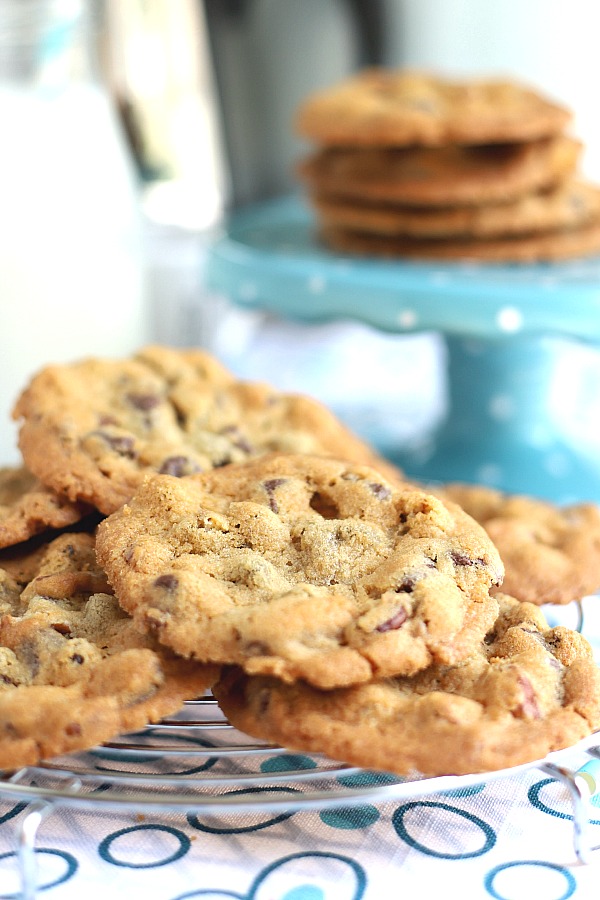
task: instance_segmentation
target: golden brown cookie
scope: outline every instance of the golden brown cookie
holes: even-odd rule
[[[289,749],[320,753],[359,766],[407,775],[467,774],[501,769],[542,759],[550,752],[570,746],[600,727],[600,674],[587,641],[578,633],[563,627],[549,628],[539,608],[502,595],[499,599],[501,612],[494,627],[472,657],[454,666],[434,665],[411,677],[400,677],[332,691],[322,691],[301,682],[289,685],[271,677],[245,675],[240,668],[229,670],[213,690],[226,716],[235,727],[253,736],[282,744]]]
[[[422,238],[454,238],[469,237],[484,238],[539,233],[560,229],[578,227],[590,221],[600,221],[600,187],[572,180],[551,191],[528,194],[508,203],[472,206],[458,206],[450,208],[417,208],[404,206],[378,205],[312,196],[311,201],[319,219],[325,227],[341,228],[382,235]]]
[[[73,503],[44,485],[23,467],[5,467],[0,469],[0,549],[26,541],[33,536],[51,529],[61,529],[74,524],[90,512],[92,508],[83,504]]]
[[[532,263],[546,261],[559,261],[600,255],[600,220],[594,220],[578,228],[560,229],[539,234],[525,234],[517,236],[482,239],[414,239],[402,237],[395,238],[338,228],[322,227],[320,233],[321,241],[330,248],[345,254],[393,259],[468,261],[487,263]]]
[[[572,117],[569,110],[527,86],[509,80],[453,80],[422,72],[379,68],[365,69],[342,82],[310,94],[298,107],[294,125],[299,135],[325,145],[340,146],[407,146],[416,144],[434,146],[456,143],[468,144],[532,140],[557,134],[563,130]]]
[[[600,507],[591,503],[561,506],[539,499],[522,495],[512,495],[489,487],[464,484],[449,484],[430,488],[438,497],[457,503],[485,528],[500,553],[506,568],[503,589],[518,599],[538,604],[548,603],[565,604],[596,592],[600,587]]]
[[[240,664],[249,673],[270,673],[289,681],[301,678],[325,688],[370,680],[375,675],[415,671],[435,661],[453,662],[469,654],[495,619],[497,607],[488,590],[501,581],[502,567],[497,552],[483,529],[454,504],[441,502],[420,488],[395,486],[372,468],[330,459],[301,455],[275,455],[182,479],[159,475],[147,480],[125,507],[108,517],[98,528],[97,551],[121,604],[141,627],[155,632],[159,640],[183,656],[211,662]]]
[[[88,502],[106,514],[112,512],[126,502],[148,473],[159,472],[182,476],[254,457],[273,450],[333,455],[376,465],[395,478],[399,471],[376,455],[372,448],[349,431],[327,408],[312,398],[281,393],[265,384],[239,381],[206,351],[178,350],[165,347],[147,347],[128,360],[88,359],[71,364],[48,366],[35,376],[17,401],[14,417],[22,420],[19,442],[27,467],[47,485],[74,501]]]
[[[10,572],[0,566],[0,769],[19,768],[59,754],[87,748],[177,711],[185,699],[201,695],[216,679],[219,669],[180,660],[139,632],[130,618],[122,612],[95,557],[94,537],[88,533],[63,534],[34,555],[32,565]],[[27,581],[20,580],[27,571]]]
[[[473,146],[452,145],[434,148],[413,147],[395,148],[326,148],[302,160],[296,167],[297,174],[310,192],[331,199],[423,207],[505,203],[528,193],[554,187],[573,174],[583,146],[569,136],[559,135],[553,138],[528,143]]]

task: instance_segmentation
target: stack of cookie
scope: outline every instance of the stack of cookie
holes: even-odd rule
[[[41,370],[16,403],[24,468],[4,471],[0,485],[0,606],[0,768],[15,768],[41,758],[91,746],[175,711],[183,701],[211,688],[234,725],[254,735],[372,768],[429,774],[477,772],[526,762],[572,744],[600,726],[600,673],[586,639],[565,627],[549,628],[538,605],[501,593],[505,566],[490,533],[500,520],[510,535],[510,517],[519,518],[508,497],[487,503],[464,487],[460,497],[481,512],[482,525],[458,504],[452,486],[438,496],[410,482],[313,399],[281,393],[265,385],[238,381],[207,353],[149,346],[127,360],[92,359]],[[598,571],[600,512],[586,505],[554,516],[530,541],[531,568],[543,568],[548,557],[587,552],[584,573]],[[588,574],[552,600],[561,603],[588,589],[594,575]],[[512,575],[517,594],[522,570],[516,557]],[[537,604],[549,598],[529,585]]]
[[[316,150],[298,164],[297,173],[306,188],[316,215],[322,240],[333,249],[364,255],[434,259],[469,259],[493,262],[524,262],[565,259],[600,253],[600,188],[587,182],[577,171],[583,145],[565,132],[572,116],[569,110],[525,86],[507,81],[452,81],[421,73],[371,68],[338,85],[309,96],[297,110],[296,127],[300,135],[316,143]]]

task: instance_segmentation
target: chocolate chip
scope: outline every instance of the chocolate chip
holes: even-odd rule
[[[459,551],[451,551],[450,556],[454,564],[458,566],[462,566],[485,565],[485,561],[479,557],[474,559]]]
[[[17,682],[10,678],[6,675],[4,674],[0,674],[0,681],[4,684],[14,686],[18,685],[17,684]]]
[[[368,486],[376,497],[381,500],[385,500],[391,498],[391,490],[387,487],[379,483],[369,483]]]
[[[518,684],[522,691],[523,699],[516,713],[526,718],[535,719],[541,718],[541,712],[539,708],[533,687],[530,681],[525,675],[521,674],[518,678]]]
[[[247,439],[241,432],[237,426],[233,425],[232,426],[228,426],[222,429],[221,434],[229,436],[233,445],[244,452],[250,454],[254,452],[254,449]]]
[[[51,626],[55,631],[63,635],[67,636],[71,636],[71,629],[67,624],[63,623],[56,623]]]
[[[137,456],[135,449],[135,445],[134,438],[130,436],[123,436],[111,435],[103,431],[94,431],[89,434],[88,437],[96,436],[105,442],[113,450],[120,455],[126,457],[133,459]]]
[[[263,486],[267,494],[271,510],[275,513],[279,513],[279,507],[275,498],[274,493],[276,489],[285,483],[286,479],[280,478],[274,478],[263,482]]]
[[[200,466],[184,455],[176,455],[165,459],[158,470],[159,474],[167,474],[176,477],[181,477],[193,474],[201,471]]]
[[[407,618],[407,612],[401,607],[391,618],[377,626],[375,630],[382,633],[392,630],[397,630],[403,625]]]
[[[160,402],[160,398],[153,394],[128,394],[127,397],[128,402],[138,410],[146,412],[156,407]]]
[[[77,664],[83,664],[84,660],[83,656],[79,654],[74,654],[71,658],[72,661]]]
[[[168,591],[172,591],[176,589],[179,583],[177,578],[171,574],[166,574],[157,577],[154,581],[154,586],[159,588],[163,588]]]
[[[417,579],[415,576],[405,576],[398,586],[393,589],[397,593],[411,593],[414,589]]]

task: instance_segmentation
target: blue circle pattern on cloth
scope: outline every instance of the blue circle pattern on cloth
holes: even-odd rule
[[[166,825],[147,824],[133,826],[121,829],[110,834],[101,842],[97,850],[103,860],[113,865],[131,868],[152,868],[166,865],[179,859],[187,854],[191,845],[190,839],[184,832]],[[143,831],[155,831],[174,836],[180,845],[172,854],[158,861],[138,863],[121,860],[113,855],[111,848],[114,841],[126,835]]]
[[[215,898],[233,897],[239,900],[265,900],[277,897],[277,900],[324,900],[325,896],[321,887],[313,882],[307,882],[301,866],[296,867],[297,863],[309,862],[313,864],[322,862],[324,870],[331,874],[332,866],[337,866],[339,873],[336,882],[336,897],[352,900],[362,900],[367,884],[367,876],[362,866],[350,857],[334,853],[319,851],[293,853],[280,858],[262,869],[251,885],[247,893],[243,894],[217,889],[203,889],[178,895],[174,900],[193,900],[193,898]],[[285,875],[286,883],[291,876],[298,880],[298,884],[281,893],[279,876]]]
[[[440,792],[437,799],[405,802],[391,810],[391,819],[384,818],[376,806],[363,804],[312,812],[328,827],[343,831],[366,830],[376,825],[386,828],[391,824],[397,837],[419,854],[455,863],[484,855],[495,847],[497,838],[493,827],[471,811],[443,801],[450,796],[467,799],[486,789],[486,782],[464,789]],[[306,850],[280,857],[262,868],[250,883],[247,893],[240,892],[239,881],[212,888],[203,886],[171,899],[198,898],[236,898],[240,900],[266,900],[272,896],[282,900],[339,900],[346,897],[357,900],[363,897],[369,877],[358,859],[332,852]],[[160,868],[176,862],[190,853],[193,840],[181,829],[159,824],[142,824],[113,831],[98,843],[98,856],[109,865],[131,870]],[[537,870],[541,878],[534,880],[536,900],[567,900],[577,889],[576,879],[566,866],[556,864],[551,857],[510,860],[490,868],[479,885],[495,900],[515,900],[523,886],[522,878]],[[568,802],[564,794],[556,793],[556,809],[550,804],[554,785],[558,791],[560,782],[546,777],[531,785],[525,794],[531,805],[544,814],[561,819],[572,820],[559,806]],[[249,825],[233,827],[215,826],[209,817],[205,823],[196,815],[188,814],[187,821],[191,827],[208,834],[225,836],[259,831],[278,825],[298,813],[292,810]],[[39,891],[44,891],[71,879],[80,869],[77,858],[61,850],[42,848],[35,853],[56,856],[67,865],[63,871],[41,867]],[[362,786],[399,780],[394,776],[373,772],[358,772],[336,778],[346,786]],[[288,754],[280,770],[313,768],[310,757]],[[25,809],[27,803],[16,803],[0,816],[0,824],[9,822]],[[332,888],[332,865],[343,867],[342,882],[350,893]],[[274,793],[299,793],[296,788],[272,786],[266,789]],[[265,791],[265,787],[240,789],[229,793],[246,794]],[[0,893],[0,900],[17,900],[18,893]],[[0,860],[14,862],[16,853],[3,853]],[[2,888],[2,867],[0,863],[0,892]],[[302,867],[302,861],[310,861],[310,865]],[[307,835],[314,829],[308,823]],[[544,790],[548,796],[541,800]]]
[[[484,885],[488,893],[496,900],[511,900],[511,898],[499,893],[495,888],[494,883],[498,874],[506,871],[512,869],[531,866],[546,869],[558,873],[566,883],[565,891],[561,895],[552,897],[552,900],[566,900],[573,895],[576,888],[576,881],[572,874],[564,867],[553,863],[535,860],[521,860],[502,864],[497,866],[488,873],[485,878]],[[543,900],[538,894],[534,900]]]
[[[197,815],[193,814],[188,814],[187,818],[190,825],[194,828],[212,834],[239,834],[263,829],[279,823],[290,818],[295,814],[293,810],[289,812],[285,812],[260,822],[245,826],[225,827],[218,827],[201,822]],[[225,794],[231,796],[258,793],[285,793],[289,794],[300,793],[298,790],[290,787],[282,787],[272,786],[268,788],[249,788],[232,791]]]
[[[492,827],[480,818],[471,813],[456,807],[438,801],[414,801],[401,805],[395,812],[392,819],[393,825],[399,837],[412,847],[428,855],[439,858],[456,860],[479,856],[488,852],[496,844],[496,835]],[[420,842],[410,834],[405,821],[407,814],[415,810],[421,811],[438,809],[468,821],[480,829],[484,836],[484,843],[479,849],[454,853],[447,852],[428,847]],[[452,828],[448,825],[445,830],[449,835]]]
[[[66,869],[64,873],[53,880],[45,883],[38,886],[37,890],[41,891],[49,889],[66,882],[74,875],[78,868],[78,862],[72,854],[49,848],[39,848],[35,851],[36,855],[50,855],[62,859],[66,864]],[[0,900],[19,900],[21,894],[12,893],[8,894],[0,894]],[[17,857],[14,852],[0,854],[0,860]]]
[[[528,789],[528,798],[532,805],[541,811],[554,817],[571,821],[573,820],[573,815],[562,812],[549,806],[541,800],[540,795],[543,789],[548,785],[556,783],[554,779],[548,778],[537,782]],[[600,825],[600,820],[590,818],[589,823],[595,825]]]

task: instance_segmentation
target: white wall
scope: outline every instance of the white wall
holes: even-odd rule
[[[570,106],[576,115],[572,130],[586,145],[582,168],[591,178],[600,179],[600,104],[598,96],[600,81],[600,0],[387,0],[386,62],[395,65],[421,66],[452,75],[509,75],[525,80]]]

